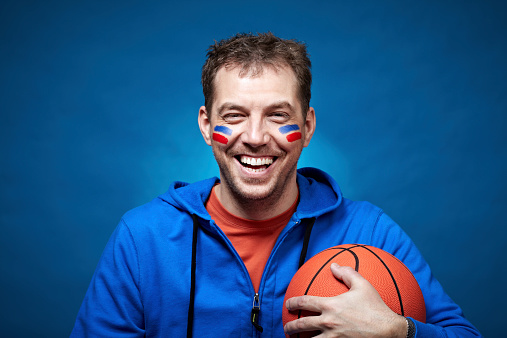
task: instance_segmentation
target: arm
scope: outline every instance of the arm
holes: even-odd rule
[[[460,307],[447,295],[442,286],[433,275],[429,266],[409,236],[386,214],[382,213],[380,216],[374,232],[372,235],[372,245],[376,246],[394,255],[406,265],[415,277],[423,293],[426,309],[426,323],[413,320],[416,327],[416,337],[477,337],[482,335],[465,317]]]
[[[143,307],[141,301],[139,289],[139,270],[137,252],[133,238],[126,224],[122,221],[118,226],[109,241],[102,255],[80,309],[71,337],[112,337],[120,334],[124,337],[144,337],[144,324]]]
[[[371,284],[353,269],[349,267],[332,264],[331,269],[335,277],[345,283],[350,290],[335,297],[321,297],[309,296],[295,297],[287,300],[286,307],[290,310],[307,310],[321,314],[317,316],[308,316],[287,323],[284,328],[286,334],[291,335],[298,332],[319,330],[327,337],[365,336],[374,337],[396,337],[405,338],[407,334],[407,322],[405,318],[393,312],[382,300],[379,294]]]
[[[477,329],[465,319],[461,310],[444,291],[439,282],[434,278],[428,265],[409,237],[404,233],[400,227],[385,214],[380,213],[371,235],[370,244],[393,254],[404,263],[412,272],[419,284],[425,299],[427,324],[412,320],[416,327],[416,337],[475,337],[480,335]],[[290,332],[314,330],[318,328],[324,332],[334,333],[338,326],[352,330],[367,330],[367,325],[373,331],[383,334],[395,329],[399,334],[402,321],[393,319],[393,313],[382,303],[387,309],[383,309],[373,291],[371,285],[360,276],[356,276],[352,273],[338,273],[333,271],[335,277],[341,280],[354,289],[340,296],[323,299],[316,297],[297,297],[288,301],[286,305],[293,309],[299,308],[323,313],[315,318],[304,318],[302,322],[287,323],[286,330]],[[341,315],[345,308],[347,313]],[[407,327],[405,320],[405,336]]]

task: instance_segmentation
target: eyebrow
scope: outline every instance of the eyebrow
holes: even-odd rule
[[[287,101],[278,101],[268,106],[267,108],[270,110],[281,108],[286,108],[291,110],[292,112],[294,109],[294,107]]]
[[[217,111],[218,115],[220,115],[226,110],[236,110],[243,111],[246,109],[240,105],[229,102],[226,102],[220,106]]]

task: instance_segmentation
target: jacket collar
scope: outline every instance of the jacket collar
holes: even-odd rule
[[[296,216],[301,219],[317,217],[336,208],[341,204],[342,198],[341,190],[335,181],[326,173],[318,169],[309,167],[307,168],[298,169],[297,181],[300,193],[300,200],[296,212]],[[179,209],[185,210],[192,214],[195,214],[203,219],[210,220],[210,217],[205,208],[205,203],[209,196],[212,188],[219,180],[216,176],[202,181],[191,184],[177,181],[170,186],[167,192],[159,196],[159,198]]]

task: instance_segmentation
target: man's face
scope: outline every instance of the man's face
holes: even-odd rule
[[[293,71],[288,67],[280,67],[275,70],[272,66],[265,66],[262,74],[255,77],[241,76],[239,66],[231,69],[220,68],[215,79],[215,93],[212,110],[208,116],[205,107],[201,107],[199,118],[200,128],[207,143],[211,146],[220,170],[221,183],[236,197],[244,201],[281,198],[287,191],[287,187],[295,188],[297,162],[303,148],[308,145],[315,127],[315,119],[313,109],[309,110],[305,120],[297,94],[297,83]]]

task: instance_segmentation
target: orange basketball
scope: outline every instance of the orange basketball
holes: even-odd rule
[[[351,266],[373,285],[385,303],[395,312],[406,317],[410,317],[425,323],[426,317],[424,299],[418,283],[408,268],[400,261],[388,252],[372,246],[357,244],[345,244],[326,249],[308,260],[296,273],[288,286],[285,296],[283,310],[283,325],[298,318],[313,314],[300,311],[288,311],[285,306],[285,302],[292,297],[304,295],[327,297],[335,296],[348,291],[348,287],[342,282],[335,278],[330,269],[331,263],[336,263],[342,266]],[[301,337],[312,337],[320,332],[305,332],[296,336]]]

